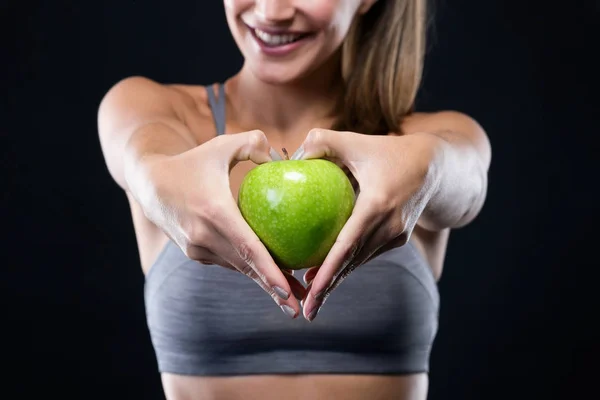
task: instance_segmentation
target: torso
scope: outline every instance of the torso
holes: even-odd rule
[[[194,377],[163,374],[162,379],[167,398],[175,400],[198,399],[259,399],[264,400],[279,398],[283,392],[288,399],[302,398],[319,399],[409,399],[422,400],[426,398],[428,382],[426,374],[402,376],[310,375],[285,376],[271,375],[232,377]],[[172,85],[172,89],[180,92],[186,109],[180,111],[186,124],[197,137],[199,143],[206,142],[216,135],[213,119],[204,88],[196,86]],[[169,240],[164,233],[148,220],[133,198],[129,197],[130,204],[142,267],[145,274]],[[437,279],[441,274],[448,236],[448,231],[432,233],[418,227],[414,230],[411,240],[427,260],[432,269],[433,274]],[[244,177],[255,165],[250,161],[237,164],[231,171],[230,178],[232,195],[236,198],[238,189]],[[273,148],[286,147],[291,155],[304,139],[307,131],[303,134],[299,134],[284,143],[265,132]],[[246,131],[250,128],[240,127],[232,116],[227,115],[227,133]]]

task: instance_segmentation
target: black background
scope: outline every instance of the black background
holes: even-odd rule
[[[0,139],[2,167],[2,297],[2,387],[14,393],[6,398],[32,398],[37,391],[62,398],[163,399],[157,368],[145,323],[142,293],[143,283],[128,206],[124,195],[108,175],[99,146],[96,125],[96,111],[103,94],[117,81],[130,75],[143,75],[159,81],[203,84],[223,80],[237,71],[242,61],[228,31],[221,1],[60,1],[32,2],[0,1],[1,56]],[[596,206],[591,160],[597,149],[596,96],[593,88],[596,72],[598,1],[557,2],[504,0],[436,1],[424,82],[419,101],[420,110],[456,109],[474,116],[486,129],[494,146],[487,204],[476,222],[452,234],[440,290],[442,295],[440,328],[432,356],[430,399],[486,399],[583,398],[583,389],[592,388],[598,352],[594,290],[578,286],[585,281],[593,285]]]

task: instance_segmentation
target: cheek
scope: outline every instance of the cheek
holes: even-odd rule
[[[308,14],[311,21],[315,26],[316,29],[321,30],[328,30],[331,26],[335,24],[338,17],[336,12],[339,7],[340,6],[336,7],[335,0],[330,2],[323,2],[317,6],[311,7],[307,7],[306,12]]]
[[[231,23],[231,22],[236,20],[242,13],[246,11],[252,7],[255,1],[251,0],[224,0],[224,7],[226,15],[227,20]]]
[[[239,11],[247,8],[255,2],[251,0],[224,0],[224,5],[225,9],[229,12],[239,12]]]
[[[329,38],[337,43],[342,41],[346,34],[351,24],[358,5],[356,1],[348,0],[341,0],[337,1],[324,1],[320,2],[319,6],[306,11],[307,12],[318,30],[322,30]]]
[[[253,0],[224,0],[224,4],[226,19],[229,26],[230,31],[237,43],[240,38],[240,30],[238,18],[242,13],[250,8],[254,2]]]

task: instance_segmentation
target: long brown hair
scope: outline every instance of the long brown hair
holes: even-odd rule
[[[353,23],[342,47],[342,74],[345,84],[345,91],[341,105],[340,116],[334,127],[337,130],[348,130],[368,134],[385,134],[389,132],[400,132],[402,119],[413,111],[416,95],[421,82],[424,59],[426,32],[426,0],[380,0],[373,4],[368,12],[357,17]]]

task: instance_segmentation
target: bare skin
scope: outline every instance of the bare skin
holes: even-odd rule
[[[205,88],[191,85],[163,85],[144,79],[130,79],[109,94],[99,110],[99,129],[102,146],[110,173],[128,195],[143,272],[147,273],[170,237],[194,260],[205,260],[249,274],[281,306],[291,307],[295,314],[315,308],[318,291],[334,268],[322,268],[310,284],[316,293],[307,293],[302,311],[294,296],[280,296],[273,288],[291,288],[291,281],[302,286],[294,277],[284,275],[256,244],[249,248],[251,232],[234,214],[235,207],[222,180],[227,176],[226,163],[251,159],[237,163],[230,173],[230,191],[235,200],[241,182],[251,169],[268,158],[268,145],[280,152],[283,147],[292,155],[301,145],[307,150],[305,139],[314,128],[331,129],[337,96],[344,90],[340,72],[340,48],[354,18],[367,12],[376,0],[317,0],[308,2],[272,0],[225,0],[224,4],[230,30],[245,59],[243,69],[226,83],[226,137],[217,138]],[[443,155],[434,165],[445,172],[427,209],[412,231],[410,239],[428,262],[436,279],[440,278],[450,229],[466,225],[477,214],[484,198],[485,181],[483,171],[489,163],[489,148],[483,131],[468,117],[450,111],[428,114],[415,114],[405,119],[400,132],[437,145]],[[336,374],[252,375],[231,377],[181,376],[164,373],[161,380],[169,400],[206,399],[373,399],[426,400],[428,388],[428,374],[398,375],[340,375]],[[309,34],[301,49],[286,56],[271,56],[265,47],[258,45],[258,32],[264,37],[271,30]],[[188,190],[196,176],[208,187],[215,183],[214,189],[194,194],[197,200],[186,203]],[[385,203],[394,194],[406,187],[389,185]],[[199,167],[192,178],[187,173],[194,165]],[[249,254],[256,263],[247,263],[243,256]],[[336,132],[338,143],[350,144]],[[383,176],[395,176],[390,167]],[[418,164],[418,151],[410,161]],[[342,245],[353,241],[339,240]],[[400,138],[390,138],[396,144]],[[375,152],[368,157],[378,157]]]
[[[289,399],[384,399],[423,400],[427,397],[428,379],[426,374],[395,376],[343,375],[270,375],[231,377],[194,377],[163,374],[162,381],[167,398],[171,400],[204,399],[210,400],[245,399],[279,399],[283,395]],[[230,100],[235,98],[235,77],[226,83],[227,99],[227,133],[242,132],[251,129],[260,129],[264,131],[272,147],[276,149],[286,148],[291,154],[301,145],[309,130],[316,127],[328,127],[331,121],[326,119],[315,120],[303,119],[295,126],[285,132],[278,132],[257,122],[255,127],[246,117],[242,125]],[[168,85],[169,89],[179,98],[177,113],[200,144],[212,139],[216,133],[204,87],[177,85]],[[145,274],[169,239],[162,231],[145,217],[141,208],[129,193],[128,194],[142,267]],[[436,278],[440,277],[449,233],[449,228],[435,233],[416,226],[411,239],[428,261]],[[243,178],[255,165],[250,160],[236,165],[231,172],[231,192],[235,199]],[[435,124],[435,118],[422,113],[408,119],[404,128],[408,134],[412,130],[420,130],[426,125]]]

